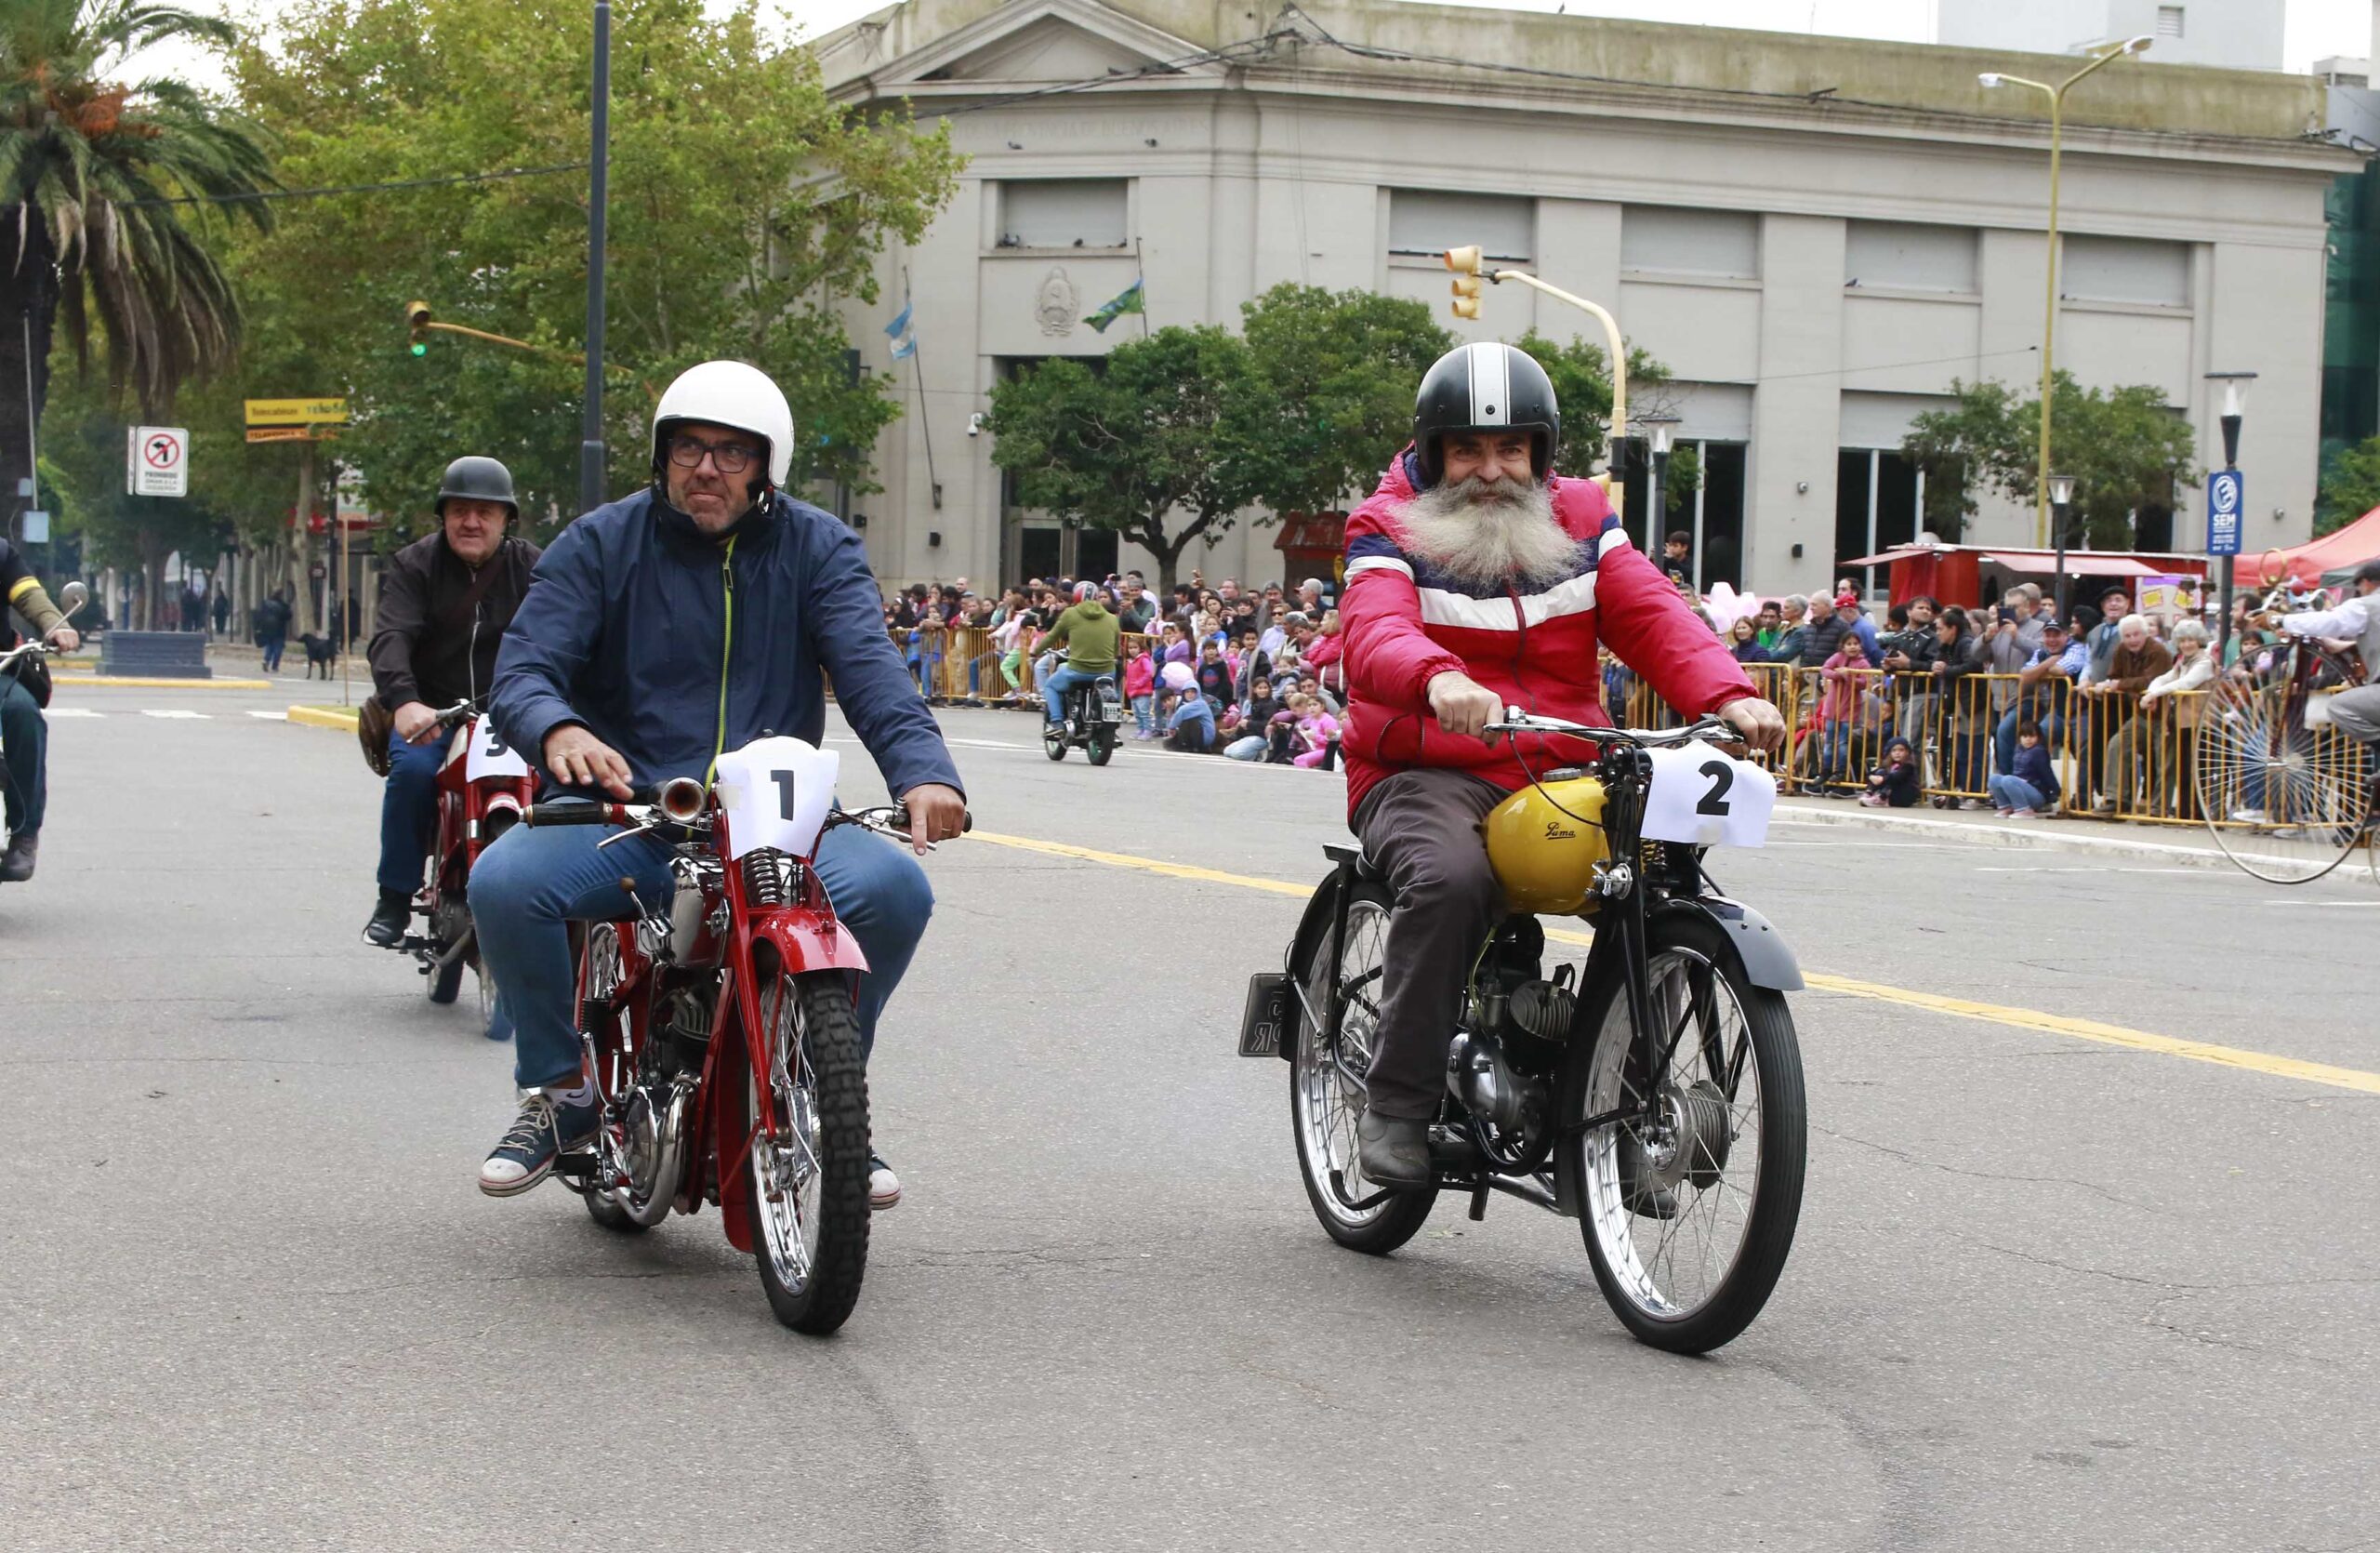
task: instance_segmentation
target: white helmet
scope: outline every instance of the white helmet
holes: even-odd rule
[[[765,373],[743,362],[716,359],[693,366],[679,376],[661,396],[653,418],[653,462],[655,480],[663,479],[665,429],[674,422],[704,422],[747,432],[762,439],[766,445],[769,484],[782,489],[789,472],[794,434],[792,414],[784,393]]]

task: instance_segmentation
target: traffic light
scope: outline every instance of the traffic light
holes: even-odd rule
[[[428,348],[427,338],[432,312],[426,301],[416,299],[407,305],[405,314],[409,331],[410,353],[416,358],[426,356]]]
[[[1452,312],[1457,318],[1474,320],[1480,316],[1482,287],[1483,255],[1480,246],[1473,245],[1446,250],[1443,259],[1448,269],[1456,272],[1457,278],[1452,284]]]

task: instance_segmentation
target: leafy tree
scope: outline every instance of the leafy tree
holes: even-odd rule
[[[2139,508],[2170,502],[2176,485],[2193,484],[2194,439],[2188,424],[2166,407],[2162,389],[2136,384],[2109,391],[2085,390],[2062,371],[2053,378],[2053,464],[2076,479],[2073,541],[2078,547],[2123,548],[2133,541],[2132,514]],[[1980,492],[1990,489],[2023,506],[2037,499],[2040,401],[1997,382],[1967,384],[1953,379],[1954,405],[1915,417],[1901,451],[1926,474],[1926,525],[1946,539],[1955,539],[1976,510]]]
[[[185,382],[225,368],[241,339],[242,313],[228,267],[216,250],[231,219],[269,227],[271,206],[250,196],[271,186],[266,138],[254,123],[175,79],[120,80],[130,54],[162,42],[231,43],[235,30],[222,20],[136,0],[5,0],[0,5],[0,316],[30,322],[30,363],[23,331],[0,328],[0,425],[18,427],[38,418],[48,396],[53,340],[61,313],[76,362],[86,360],[95,332],[103,338],[110,386],[152,418],[164,416]],[[29,473],[16,439],[0,437],[0,480]]]
[[[1410,433],[1414,391],[1429,365],[1454,343],[1424,302],[1361,290],[1339,292],[1284,282],[1242,307],[1245,338],[1264,392],[1249,408],[1247,430],[1254,460],[1257,499],[1277,513],[1340,511],[1351,494],[1365,491]]]
[[[609,489],[632,490],[647,480],[652,396],[686,365],[720,355],[753,361],[787,389],[800,436],[795,476],[873,489],[867,463],[879,432],[900,410],[891,384],[854,372],[836,299],[876,300],[882,246],[915,242],[950,195],[960,163],[946,131],[851,113],[827,98],[810,53],[762,34],[755,4],[713,19],[697,0],[621,0],[615,7],[607,280]],[[247,245],[241,272],[258,324],[242,386],[250,396],[345,394],[353,418],[334,451],[364,477],[366,499],[407,534],[424,526],[439,471],[459,452],[491,453],[511,465],[532,520],[575,511],[582,368],[567,359],[584,330],[586,177],[570,169],[548,175],[438,182],[293,202],[276,231]],[[304,0],[283,14],[278,35],[242,46],[232,71],[240,100],[284,135],[283,179],[298,188],[396,182],[576,164],[587,154],[592,35],[578,0]],[[433,333],[422,358],[408,353],[402,311],[417,298],[443,320],[531,341],[543,355]],[[258,463],[280,462],[272,491],[295,484],[285,451],[261,449]]]
[[[995,435],[994,462],[1014,475],[1023,504],[1119,533],[1157,557],[1159,596],[1170,593],[1183,552],[1195,541],[1215,544],[1256,495],[1256,458],[1245,440],[1249,407],[1264,392],[1247,344],[1216,325],[1171,326],[1118,345],[1102,362],[1052,357],[994,387],[987,427]]]
[[[1514,344],[1545,368],[1562,411],[1562,441],[1554,460],[1554,471],[1568,478],[1587,479],[1607,455],[1613,397],[1607,352],[1577,336],[1561,345],[1532,328]],[[1629,376],[1633,414],[1641,415],[1659,405],[1659,387],[1671,381],[1670,370],[1642,349],[1630,351]],[[1700,478],[1699,465],[1690,446],[1675,449],[1666,471],[1663,506],[1673,514],[1683,509]]]
[[[2333,533],[2380,507],[2380,436],[2340,449],[2323,469],[2319,485],[2315,532],[2317,537]]]
[[[128,421],[117,406],[123,396],[95,375],[86,380],[69,377],[52,395],[45,424],[42,461],[65,492],[57,515],[59,532],[81,538],[86,562],[138,572],[142,581],[134,618],[124,623],[141,630],[155,623],[155,605],[164,593],[164,564],[176,551],[202,563],[211,560],[230,536],[231,524],[205,500],[126,495],[124,473]]]

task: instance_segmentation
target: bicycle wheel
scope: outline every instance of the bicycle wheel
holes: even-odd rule
[[[2243,870],[2259,879],[2284,884],[2307,883],[2328,873],[2368,837],[2373,803],[2373,751],[2320,719],[2308,726],[2309,692],[2304,665],[2294,663],[2261,684],[2224,678],[2209,686],[2197,737],[2196,780],[2204,822],[2220,848]]]
[[[1803,1191],[1806,1144],[1804,1086],[1792,1021],[1781,993],[1752,985],[1718,927],[1699,918],[1671,917],[1648,927],[1649,1008],[1670,1055],[1650,1076],[1616,976],[1595,987],[1580,1029],[1593,1033],[1565,1087],[1560,1119],[1567,1128],[1618,1109],[1625,1118],[1573,1135],[1565,1165],[1577,1186],[1582,1236],[1596,1279],[1614,1312],[1640,1342],[1673,1352],[1699,1354],[1732,1341],[1755,1318],[1775,1287],[1790,1251]],[[1649,1124],[1641,1113],[1648,1089],[1657,1103]]]
[[[1342,946],[1326,939],[1301,972],[1301,994],[1290,1080],[1291,1118],[1302,1177],[1314,1211],[1328,1234],[1340,1244],[1370,1254],[1388,1254],[1410,1240],[1434,1208],[1436,1193],[1429,1189],[1401,1192],[1366,1209],[1354,1206],[1379,1190],[1362,1173],[1356,1134],[1378,1017],[1390,906],[1386,889],[1374,882],[1354,883]],[[1334,974],[1345,998],[1338,1046],[1331,1050],[1323,1025]]]
[[[866,1072],[859,1027],[846,979],[839,972],[777,976],[762,1011],[772,1029],[773,1073],[749,1076],[747,1116],[756,1119],[746,1169],[755,1257],[766,1297],[781,1323],[809,1334],[831,1334],[850,1317],[860,1293],[869,1230],[869,1123]]]

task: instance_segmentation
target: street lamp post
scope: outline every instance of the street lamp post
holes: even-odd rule
[[[2056,603],[2055,618],[2061,623],[2068,621],[2069,582],[2067,564],[2068,524],[2075,480],[2071,475],[2052,475],[2048,477],[2049,498],[2053,511],[2053,528],[2056,551],[2054,589]]]
[[[1680,418],[1668,413],[1639,416],[1636,423],[1646,433],[1650,461],[1646,539],[1644,552],[1649,559],[1659,556],[1666,521],[1664,501],[1666,473],[1673,447],[1673,434]]]
[[[2208,552],[2219,558],[2217,664],[2221,663],[2229,644],[2234,582],[2234,560],[2240,549],[2244,513],[2243,481],[2237,468],[2238,446],[2246,393],[2257,374],[2252,371],[2227,371],[2206,373],[2206,380],[2223,386],[2220,424],[2224,451],[2224,470],[2208,482]]]
[[[2079,82],[2118,58],[2148,50],[2153,39],[2147,35],[2137,35],[2096,51],[2088,64],[2056,86],[1995,71],[1979,73],[1978,82],[1989,90],[2005,85],[2022,86],[2040,91],[2050,99],[2050,167],[2046,236],[2045,304],[2040,385],[2041,412],[2037,471],[2045,474],[2049,468],[2052,418],[2053,345],[2057,299],[2058,231],[2057,227],[2062,145],[2062,106],[2065,94]],[[2045,484],[2037,490],[2037,543],[2046,538],[2047,517]]]
[[[586,340],[586,368],[580,469],[580,512],[589,511],[603,503],[605,480],[605,446],[602,423],[605,307],[605,270],[611,12],[610,0],[594,0],[594,26]]]

